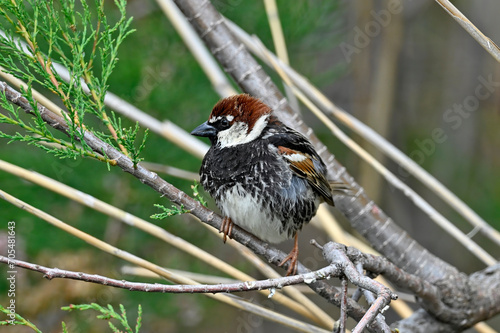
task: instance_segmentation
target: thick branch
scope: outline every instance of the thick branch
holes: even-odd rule
[[[347,247],[347,255],[352,261],[361,263],[366,270],[376,274],[381,274],[398,287],[413,292],[422,307],[427,310],[427,314],[417,312],[410,318],[391,325],[396,328],[400,325],[406,328],[414,326],[418,322],[424,321],[429,322],[421,332],[441,331],[437,328],[441,326],[444,332],[462,330],[472,326],[481,321],[491,318],[500,312],[500,263],[468,276],[463,275],[467,282],[463,287],[462,299],[458,297],[450,300],[450,297],[442,297],[449,289],[432,284],[417,276],[408,273],[391,263],[385,258],[363,253],[352,247]]]
[[[375,274],[381,274],[398,287],[412,292],[417,298],[422,306],[436,317],[445,322],[461,320],[464,314],[460,311],[450,307],[442,301],[442,295],[441,291],[438,287],[419,277],[408,273],[391,263],[385,258],[363,253],[357,249],[352,247],[347,247],[347,255],[352,261],[361,263],[364,269]]]
[[[372,244],[375,249],[404,270],[419,277],[440,289],[442,301],[451,308],[458,308],[467,319],[467,311],[463,312],[462,309],[469,307],[475,295],[471,294],[468,276],[459,272],[456,268],[430,253],[413,239],[390,219],[364,192],[355,182],[342,165],[338,163],[321,142],[312,134],[312,130],[303,123],[300,118],[289,106],[283,96],[258,64],[228,30],[221,16],[209,1],[185,0],[174,0],[225,69],[244,91],[260,98],[274,110],[284,122],[307,135],[316,147],[318,152],[326,163],[334,179],[341,179],[358,191],[354,197],[335,197],[336,207],[347,217],[353,226],[359,232]]]

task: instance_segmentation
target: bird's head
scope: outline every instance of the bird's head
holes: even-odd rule
[[[242,144],[248,143],[258,138],[270,120],[272,110],[265,104],[258,99],[245,94],[231,96],[220,100],[214,107],[209,117],[208,121],[195,128],[190,134],[203,137],[208,137],[212,143],[222,148],[230,147]]]

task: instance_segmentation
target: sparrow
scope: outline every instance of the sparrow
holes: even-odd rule
[[[250,232],[262,240],[271,243],[279,243],[288,239],[295,238],[293,250],[280,264],[290,261],[286,276],[295,274],[297,268],[298,248],[298,231],[313,218],[322,201],[334,206],[333,191],[343,191],[343,186],[326,179],[327,168],[311,143],[305,136],[285,125],[274,115],[271,108],[258,99],[246,94],[239,94],[222,99],[214,107],[208,120],[193,130],[190,134],[210,139],[211,145],[203,160],[200,171],[200,182],[205,190],[212,197],[224,216],[220,231],[224,234],[223,240],[231,236],[233,223]]]

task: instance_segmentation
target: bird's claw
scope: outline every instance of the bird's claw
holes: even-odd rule
[[[290,261],[287,271],[286,276],[288,276],[295,275],[297,271],[298,265],[298,256],[299,252],[298,247],[298,236],[296,233],[295,238],[294,246],[293,248],[290,252],[283,260],[278,266],[280,267],[283,266],[286,262]]]
[[[225,243],[227,239],[227,237],[231,238],[232,231],[233,227],[233,223],[230,217],[224,217],[219,231],[221,233],[223,233],[223,242]]]

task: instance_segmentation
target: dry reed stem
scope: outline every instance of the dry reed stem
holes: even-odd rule
[[[490,38],[486,36],[464,15],[448,0],[436,0],[437,3],[461,26],[498,62],[500,62],[500,49]]]
[[[278,8],[275,0],[263,0],[271,32],[275,50],[278,57],[285,64],[289,65],[288,53],[281,23],[279,16]],[[289,103],[293,110],[299,113],[299,104],[297,99],[290,87],[284,82],[283,82],[285,93]]]
[[[227,77],[220,68],[218,64],[215,60],[212,55],[207,49],[203,42],[194,29],[177,7],[171,0],[156,0],[159,6],[170,21],[177,32],[181,37],[193,56],[194,56],[211,82],[214,89],[220,96],[225,97],[236,94],[238,93],[233,87]]]
[[[39,103],[43,105],[54,113],[62,117],[64,117],[62,113],[61,108],[47,98],[36,90],[33,88],[31,89],[33,98]],[[28,86],[21,80],[6,72],[4,68],[0,65],[0,76],[7,81],[17,88],[27,90]]]

